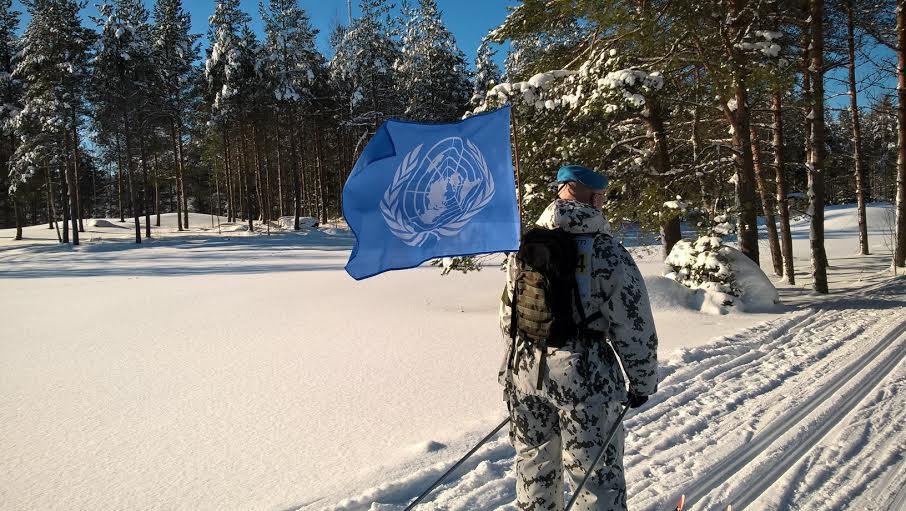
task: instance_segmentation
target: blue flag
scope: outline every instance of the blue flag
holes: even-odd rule
[[[356,241],[345,270],[357,281],[389,270],[411,268],[433,258],[519,250],[519,218],[510,146],[510,111],[509,106],[450,124],[429,124],[392,120],[383,123],[369,142],[353,168],[343,190],[343,210],[346,221],[355,235]]]

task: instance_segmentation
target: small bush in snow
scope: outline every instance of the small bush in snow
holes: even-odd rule
[[[722,293],[727,295],[725,306],[733,303],[732,297],[738,297],[740,292],[735,280],[730,261],[721,250],[721,239],[716,236],[703,236],[694,241],[681,240],[675,245],[665,261],[670,271],[665,275],[691,289],[703,289],[707,291]]]

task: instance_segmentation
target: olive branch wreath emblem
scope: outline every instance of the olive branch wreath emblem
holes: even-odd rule
[[[469,222],[476,215],[491,201],[495,191],[495,186],[485,158],[476,145],[469,140],[465,139],[465,149],[477,164],[479,173],[486,185],[467,210],[447,223],[424,231],[415,230],[404,219],[399,198],[414,171],[418,168],[418,156],[424,144],[419,144],[405,156],[396,170],[392,183],[385,192],[380,205],[382,214],[385,221],[393,234],[410,246],[421,246],[430,238],[438,239],[442,236],[453,236],[459,233]]]

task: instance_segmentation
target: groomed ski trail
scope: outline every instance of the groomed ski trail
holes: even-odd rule
[[[790,313],[777,319],[720,339],[709,345],[683,350],[662,364],[660,390],[646,405],[625,421],[627,432],[625,459],[630,510],[650,511],[672,509],[681,493],[687,494],[686,510],[736,509],[901,509],[906,493],[900,490],[906,478],[903,431],[906,403],[906,278],[897,278],[881,286]],[[514,509],[513,453],[505,434],[501,434],[430,495],[418,509],[469,510]],[[400,510],[450,464],[441,463],[403,479],[378,486],[327,509],[389,511]],[[463,453],[450,452],[453,461]]]
[[[788,415],[762,430],[750,441],[725,457],[725,462],[714,467],[706,478],[694,481],[691,485],[692,490],[687,496],[687,502],[692,506],[738,472],[750,465],[755,458],[765,457],[765,469],[755,472],[748,477],[749,481],[737,485],[738,489],[730,492],[725,504],[731,504],[737,509],[744,509],[775,483],[778,479],[841,421],[902,361],[906,348],[903,334],[906,321],[898,321],[882,339],[870,350],[832,378],[805,406],[790,410]],[[803,425],[800,434],[790,434],[813,412],[831,399],[835,401],[826,413],[819,414],[819,419]],[[837,396],[842,387],[851,387],[842,397]],[[780,440],[784,443],[783,449],[776,445]]]

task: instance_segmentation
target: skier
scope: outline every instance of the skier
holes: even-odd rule
[[[645,286],[640,272],[628,251],[609,235],[609,226],[602,210],[607,178],[587,168],[572,165],[559,168],[557,198],[549,205],[535,224],[541,228],[565,230],[576,247],[575,294],[565,294],[543,304],[537,298],[545,293],[556,294],[552,286],[532,285],[532,270],[523,259],[523,248],[507,260],[507,281],[500,310],[500,323],[506,337],[507,350],[499,376],[511,416],[510,439],[516,451],[516,507],[522,511],[563,510],[563,469],[572,489],[576,488],[606,440],[602,438],[612,428],[626,403],[633,408],[643,405],[657,389],[657,337]],[[573,509],[590,510],[626,510],[626,494],[623,467],[623,429],[621,425],[579,496]],[[580,305],[572,308],[572,335],[560,342],[540,325],[552,316],[547,309],[559,303]],[[524,236],[522,247],[526,245],[534,230]]]

